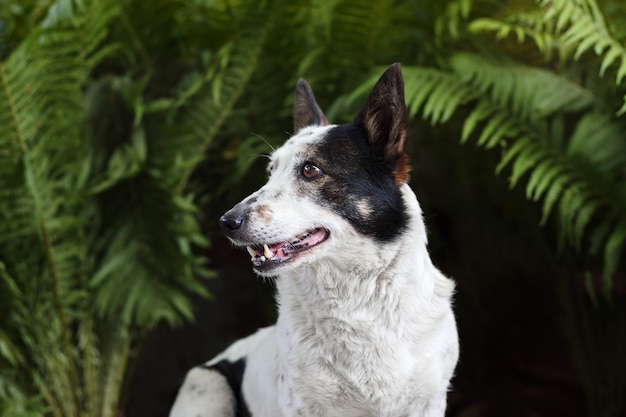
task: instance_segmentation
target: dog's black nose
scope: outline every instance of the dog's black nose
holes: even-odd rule
[[[220,216],[219,223],[221,227],[226,233],[235,231],[241,227],[244,221],[244,216],[235,214],[231,215],[227,214]]]

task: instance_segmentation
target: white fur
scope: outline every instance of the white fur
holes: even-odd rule
[[[307,159],[307,149],[321,139],[332,126],[304,128],[273,154],[271,176],[268,184],[240,204],[250,203],[252,212],[248,226],[258,242],[274,242],[286,240],[315,227],[323,227],[330,231],[329,239],[276,270],[279,311],[277,324],[235,344],[214,360],[247,356],[247,366],[244,374],[243,394],[249,409],[254,417],[329,416],[361,416],[394,417],[404,416],[443,417],[446,406],[446,395],[458,356],[457,332],[451,306],[454,284],[437,270],[431,261],[426,248],[427,237],[418,201],[408,185],[402,185],[401,190],[410,223],[400,238],[384,244],[359,233],[342,217],[317,204],[294,185],[294,168]],[[215,381],[215,372],[193,369],[188,376],[171,413],[170,417],[225,417],[206,405],[232,401],[223,395],[223,383],[217,387],[219,392],[202,399],[189,394],[191,384],[198,384],[199,372],[205,372],[205,379]]]
[[[181,389],[170,412],[170,416],[180,416],[231,417],[235,415],[235,398],[227,382],[226,378],[216,371],[198,368],[195,368],[187,373],[184,384],[184,389]]]

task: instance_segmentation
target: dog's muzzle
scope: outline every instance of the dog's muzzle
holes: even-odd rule
[[[275,241],[258,241],[249,237],[246,225],[250,211],[239,204],[219,218],[219,223],[225,235],[237,246],[245,246],[250,255],[253,266],[259,272],[270,271],[283,264],[296,258],[325,241],[328,237],[330,232],[322,227],[316,227],[301,232],[287,239],[282,239]]]

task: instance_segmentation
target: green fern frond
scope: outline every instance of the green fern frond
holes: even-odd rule
[[[128,333],[130,323],[141,331],[161,319],[172,322],[191,316],[189,301],[182,294],[188,290],[201,294],[201,285],[193,279],[194,268],[202,268],[190,250],[191,243],[206,243],[199,233],[194,210],[185,198],[162,188],[157,180],[149,181],[146,194],[133,190],[108,207],[105,202],[112,188],[141,184],[134,178],[149,171],[158,178],[157,170],[150,166],[148,147],[139,128],[130,145],[121,147],[104,156],[104,172],[99,172],[85,140],[83,94],[93,67],[120,49],[114,44],[102,45],[120,11],[118,2],[60,2],[51,11],[43,29],[36,29],[0,66],[0,261],[0,293],[12,292],[8,303],[3,302],[0,326],[11,344],[0,340],[0,364],[10,363],[15,373],[0,376],[0,384],[12,384],[10,392],[0,392],[0,407],[45,403],[48,415],[110,417],[115,413],[131,344],[135,336]],[[123,250],[124,244],[140,248],[124,259],[128,270],[137,272],[145,293],[109,291],[117,297],[110,304],[120,308],[105,318],[94,314],[105,294],[90,282],[111,259],[104,256],[112,249]],[[126,234],[127,241],[109,249],[103,238],[115,234],[115,227],[139,219],[134,230],[145,233],[139,236]],[[137,210],[112,219],[108,233],[98,228],[101,220],[128,201],[128,194],[147,198],[130,207]],[[109,323],[115,324],[105,339],[97,336]],[[100,184],[97,193],[88,193],[93,184]],[[150,295],[159,301],[148,307]],[[107,347],[107,340],[117,340],[118,344]],[[157,210],[148,210],[149,203],[156,203]],[[145,285],[152,281],[157,290]],[[134,277],[121,274],[131,282]]]
[[[472,20],[468,25],[468,29],[472,34],[489,33],[493,33],[496,39],[501,40],[513,37],[521,44],[525,42],[528,38],[533,41],[546,60],[551,58],[553,54],[557,49],[556,38],[554,34],[554,22],[543,18],[543,11],[531,3],[523,5],[525,9],[510,11],[499,18],[491,17],[482,17]],[[564,56],[560,56],[562,61]]]
[[[429,120],[433,125],[447,122],[459,107],[469,102],[477,97],[476,92],[452,73],[436,69],[406,66],[402,67],[405,89],[405,100],[409,117],[413,117],[421,112],[424,119]],[[371,75],[351,93],[337,100],[333,108],[332,115],[338,113],[338,109],[350,107],[356,103],[361,104],[378,79],[384,68],[380,67],[374,69]]]
[[[338,50],[349,52],[343,59],[362,57],[371,57],[374,50],[378,44],[383,30],[389,26],[392,15],[393,7],[397,7],[395,2],[388,0],[384,0],[373,2],[365,0],[339,1],[335,10],[333,22],[334,28],[332,42]]]
[[[533,201],[538,201],[550,185],[559,176],[563,174],[564,168],[559,164],[555,164],[553,158],[547,158],[535,167],[530,174],[526,188],[526,194],[529,199]],[[542,220],[542,225],[547,219],[546,215]]]
[[[85,260],[84,245],[76,241],[85,235],[80,231],[87,217],[81,210],[74,181],[81,163],[79,155],[84,154],[84,146],[79,139],[81,122],[81,90],[83,79],[84,59],[91,51],[83,40],[83,35],[98,37],[113,14],[107,13],[100,14],[97,6],[88,16],[94,20],[73,22],[73,26],[40,30],[33,34],[4,62],[0,64],[0,123],[3,127],[0,137],[0,164],[5,198],[0,204],[0,212],[11,216],[10,221],[0,223],[9,229],[6,235],[0,232],[0,258],[6,258],[10,252],[17,257],[15,242],[6,240],[20,234],[22,242],[29,242],[28,248],[22,247],[24,259],[40,258],[46,270],[30,271],[42,277],[41,284],[51,290],[55,298],[41,304],[41,308],[56,316],[65,335],[60,345],[66,347],[66,353],[70,358],[67,316],[72,312],[70,306],[61,302],[65,294],[76,286]]]
[[[512,161],[511,172],[509,179],[511,187],[514,187],[526,173],[535,168],[545,161],[549,159],[549,153],[541,147],[531,142],[534,140],[530,134],[521,138],[515,138],[515,145],[521,144],[522,149],[517,155],[513,163]],[[502,168],[502,163],[497,168]],[[526,193],[529,193],[528,188]]]
[[[490,32],[494,33],[497,39],[515,36],[520,44],[530,37],[548,60],[555,50],[563,63],[569,55],[575,60],[579,60],[583,54],[589,51],[600,57],[599,75],[604,76],[609,68],[615,67],[616,84],[620,86],[626,73],[626,49],[623,43],[612,34],[608,27],[598,6],[594,0],[583,0],[579,1],[563,0],[556,1],[538,0],[539,9],[525,13],[510,13],[499,19],[488,17],[475,19],[468,25],[468,29],[473,33]],[[626,103],[618,110],[617,115],[623,114],[626,109]]]
[[[207,294],[196,277],[207,273],[205,266],[199,262],[190,249],[192,244],[207,246],[206,239],[202,237],[196,219],[197,209],[184,192],[189,177],[231,112],[235,103],[244,91],[253,72],[273,21],[269,9],[254,2],[241,2],[232,12],[231,25],[237,28],[237,35],[218,50],[203,73],[195,71],[190,77],[183,79],[172,96],[145,102],[144,90],[150,81],[145,77],[133,84],[132,80],[123,79],[110,87],[119,88],[135,111],[135,118],[129,142],[112,150],[98,181],[92,184],[92,192],[104,201],[99,215],[102,232],[98,233],[96,248],[99,261],[90,283],[97,291],[95,306],[99,314],[110,319],[118,318],[124,323],[135,323],[148,328],[161,320],[175,324],[182,318],[191,319],[192,312],[187,293]],[[105,87],[98,94],[108,94],[109,89]],[[137,196],[128,200],[127,195]],[[150,60],[159,60],[149,55]]]
[[[605,113],[597,111],[587,113],[579,120],[568,144],[567,156],[588,166],[598,167],[602,172],[608,173],[617,170],[626,165],[626,142],[624,138],[624,130],[626,126]]]
[[[475,136],[477,145],[487,148],[502,146],[506,149],[497,171],[510,167],[510,186],[514,186],[527,176],[526,194],[531,200],[542,201],[542,225],[554,214],[559,223],[562,239],[581,251],[588,236],[598,235],[605,222],[619,224],[625,220],[626,203],[620,193],[626,194],[611,178],[617,168],[626,165],[626,143],[623,139],[624,125],[608,116],[590,111],[600,99],[574,80],[548,70],[522,65],[514,61],[498,60],[475,53],[457,53],[449,59],[452,72],[423,68],[404,67],[407,89],[406,99],[412,115],[419,111],[423,117],[433,123],[444,122],[461,106],[473,106],[464,121],[461,137],[463,142]],[[569,138],[565,136],[563,116],[582,112],[583,116]],[[603,246],[605,253],[615,253],[606,246],[611,238],[616,248],[623,242],[610,230]],[[615,266],[605,262],[604,271],[613,272]],[[601,214],[607,212],[613,213],[605,219]]]
[[[106,229],[98,232],[96,251],[101,254],[101,259],[90,282],[92,287],[97,289],[94,306],[103,317],[120,320],[124,323],[150,327],[162,320],[176,324],[182,318],[191,319],[191,308],[188,300],[184,295],[188,291],[203,294],[207,294],[194,274],[203,268],[190,269],[193,255],[179,246],[191,241],[205,244],[193,219],[196,214],[195,208],[183,211],[159,179],[142,172],[100,193],[116,203],[104,205],[101,215],[103,224],[107,225]],[[125,200],[120,197],[134,192],[137,197]],[[187,224],[194,226],[187,229],[180,227]],[[142,189],[140,196],[132,190]]]
[[[605,167],[604,163],[592,164],[593,154],[585,152],[586,162],[573,155],[582,151],[575,146],[577,141],[571,140],[565,154],[550,146],[549,142],[541,141],[536,138],[527,137],[515,141],[514,145],[508,150],[499,167],[501,169],[508,164],[512,165],[511,184],[515,185],[525,173],[530,172],[526,188],[526,195],[535,201],[543,199],[541,224],[544,224],[556,208],[563,235],[574,247],[581,250],[585,236],[598,234],[604,223],[619,224],[625,220],[626,205],[621,196],[626,187],[615,184],[605,184],[612,179],[591,167],[598,166]],[[585,143],[602,143],[605,139],[601,136],[588,135]],[[605,263],[604,272],[612,275],[615,269],[615,265]],[[583,120],[576,131],[585,133],[590,126]],[[624,164],[625,153],[618,157]],[[610,237],[617,232],[609,232]]]
[[[621,147],[626,146],[620,133],[621,129],[605,115],[589,113],[579,123],[564,153],[547,141],[542,141],[537,137],[528,136],[515,139],[513,145],[507,151],[498,168],[500,170],[508,165],[512,165],[511,185],[515,186],[524,174],[530,173],[526,187],[526,195],[534,201],[543,200],[541,224],[545,223],[556,207],[563,235],[574,246],[580,250],[585,236],[589,234],[595,234],[594,229],[587,233],[587,228],[597,229],[600,225],[591,226],[594,219],[600,219],[600,213],[613,213],[609,216],[603,215],[602,222],[618,223],[623,220],[626,205],[622,198],[620,188],[626,191],[626,187],[607,183],[613,181],[606,175],[606,171],[598,171],[595,167],[600,167],[604,170],[614,166],[623,166],[626,162],[626,154]],[[609,148],[617,154],[594,151],[595,146],[601,147],[605,144],[610,145],[612,138],[615,146]],[[607,264],[604,271],[613,272],[612,266]],[[600,123],[604,129],[599,129],[596,123]],[[614,207],[623,207],[616,211]]]
[[[503,143],[506,139],[517,136],[519,133],[518,122],[504,113],[494,113],[485,125],[476,143],[487,148],[492,148]]]
[[[600,67],[599,72],[600,76],[604,76],[607,70],[612,66],[616,67],[615,74],[616,84],[621,85],[626,73],[626,48],[623,43],[612,35],[595,0],[582,0],[578,1],[560,0],[555,1],[539,0],[539,4],[543,6],[547,11],[545,15],[546,20],[557,20],[555,34],[559,39],[563,49],[567,51],[573,51],[573,59],[577,60],[585,53],[592,50],[594,54],[600,57]],[[626,107],[626,102],[616,114],[622,115]]]
[[[573,245],[579,251],[582,245],[582,239],[584,230],[593,216],[599,210],[601,200],[591,193],[587,184],[581,181],[571,184],[564,190],[560,199],[558,209],[561,227],[564,232],[563,234],[569,238],[569,243]],[[585,214],[585,218],[580,219],[580,215],[584,208]]]
[[[198,156],[203,154],[232,110],[234,105],[243,92],[255,69],[269,31],[273,24],[273,18],[269,6],[259,7],[254,1],[244,5],[240,13],[243,19],[236,24],[241,28],[239,35],[232,43],[225,46],[221,52],[223,59],[217,63],[217,67],[211,68],[204,87],[198,90],[198,96],[188,104],[188,111],[180,122],[183,127],[182,136],[188,136],[188,141],[175,154],[180,155],[181,160],[176,162],[183,168],[182,175],[175,175],[179,180],[176,186],[179,195],[187,182]],[[213,94],[205,94],[208,89]],[[260,26],[258,22],[265,22]]]
[[[73,180],[83,164],[77,156],[84,153],[84,145],[79,141],[81,121],[81,87],[83,80],[83,62],[94,44],[86,45],[83,39],[92,38],[102,39],[105,25],[114,15],[111,8],[100,15],[97,7],[91,13],[92,21],[75,21],[75,27],[41,31],[34,34],[6,61],[0,64],[0,76],[2,83],[0,106],[7,110],[0,112],[0,124],[5,127],[0,137],[2,166],[14,172],[2,172],[3,181],[9,180],[13,184],[6,184],[5,193],[11,198],[2,200],[14,220],[8,228],[13,228],[17,225],[35,225],[43,257],[47,260],[50,276],[61,291],[73,279],[68,271],[81,270],[75,266],[85,254],[75,252],[80,245],[68,249],[68,236],[78,236],[84,218],[74,212],[77,202],[72,190]],[[30,229],[14,230],[0,238],[0,245],[17,232],[24,235],[34,230]],[[22,56],[28,50],[28,57]]]
[[[626,246],[626,222],[623,218],[618,223],[613,226],[613,230],[609,237],[604,249],[604,263],[605,267],[603,273],[605,294],[610,294],[613,283],[612,278],[613,274],[617,269],[619,263],[622,258],[621,255],[623,253]]]
[[[412,67],[407,66],[402,69],[405,81],[405,97],[410,117],[414,117],[421,109],[424,118],[430,120],[432,124],[444,123],[449,120],[458,107],[477,97],[474,91],[451,73],[432,69]]]
[[[450,63],[459,78],[472,86],[481,94],[487,94],[499,106],[510,109],[521,119],[529,121],[537,120],[547,117],[557,111],[569,112],[582,110],[593,104],[595,98],[592,92],[585,89],[563,76],[540,68],[526,66],[516,62],[503,59],[498,59],[470,53],[457,53],[450,58]]]
[[[513,187],[525,173],[530,173],[526,188],[526,194],[533,200],[543,200],[541,224],[544,224],[556,208],[563,235],[574,246],[580,250],[586,234],[586,229],[591,226],[591,220],[604,212],[613,204],[605,195],[598,192],[597,184],[575,165],[570,164],[564,156],[537,138],[526,137],[517,140],[507,153],[499,166],[500,171],[506,165],[512,165],[510,181]]]
[[[461,34],[462,23],[466,21],[474,5],[474,0],[454,0],[448,2],[442,14],[435,20],[435,33],[438,38],[442,38],[444,34],[448,34],[454,39],[458,39]]]
[[[487,70],[471,65],[480,61],[471,61],[462,56],[452,63],[457,68],[466,70],[464,76],[481,91],[494,97],[497,103],[491,103],[486,99],[481,100],[465,121],[463,129],[462,140],[467,140],[471,132],[480,124],[481,129],[477,143],[488,148],[513,141],[512,145],[505,155],[497,171],[511,163],[511,186],[515,186],[525,173],[531,172],[526,192],[535,200],[544,198],[542,223],[546,221],[557,201],[561,201],[559,213],[564,224],[576,226],[567,228],[564,232],[576,246],[580,245],[583,231],[592,217],[601,207],[593,202],[596,195],[585,193],[579,198],[580,191],[589,189],[589,186],[581,187],[571,186],[564,192],[565,187],[580,176],[578,172],[572,172],[563,169],[564,158],[545,145],[538,141],[538,134],[544,131],[542,119],[557,111],[577,111],[592,104],[586,92],[578,88],[570,89],[571,83],[545,71],[530,70],[517,72],[515,68],[509,70],[497,65],[489,65]],[[554,87],[560,85],[559,94],[549,91],[548,84]],[[532,116],[528,113],[539,108],[540,116]],[[513,96],[523,104],[517,106],[513,102]],[[513,74],[507,81],[507,75],[500,76],[498,73]],[[602,143],[601,137],[597,143]]]

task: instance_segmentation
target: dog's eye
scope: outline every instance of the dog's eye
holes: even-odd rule
[[[320,168],[310,163],[307,163],[303,166],[302,171],[302,175],[307,178],[309,179],[313,179],[318,177],[321,175],[322,171]]]

